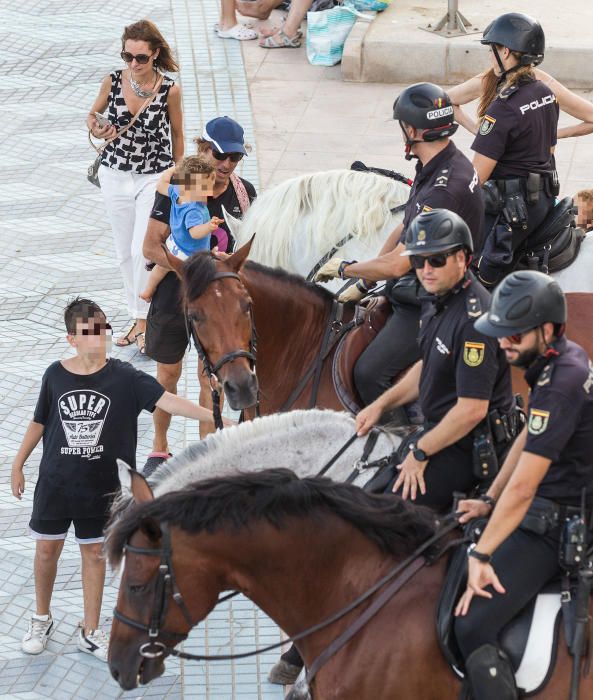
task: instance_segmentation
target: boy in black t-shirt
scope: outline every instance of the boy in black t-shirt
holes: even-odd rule
[[[43,651],[53,627],[50,605],[58,562],[69,527],[73,523],[82,558],[82,583],[84,598],[84,622],[78,634],[78,648],[103,660],[107,660],[107,637],[98,627],[105,574],[105,564],[102,554],[103,531],[107,520],[111,496],[120,488],[116,460],[120,458],[134,468],[137,439],[137,417],[142,410],[153,411],[157,406],[168,413],[201,420],[212,420],[211,412],[183,398],[169,393],[151,376],[134,368],[128,363],[106,357],[111,328],[99,306],[90,300],[76,299],[66,307],[64,316],[69,344],[76,350],[76,356],[51,364],[45,372],[33,419],[29,425],[12,466],[11,482],[13,495],[20,500],[25,488],[24,463],[43,437],[43,448],[29,529],[36,542],[35,564],[36,612],[23,639],[22,648],[26,653],[37,654]]]

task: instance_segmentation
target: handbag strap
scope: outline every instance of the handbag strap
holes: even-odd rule
[[[238,200],[242,215],[244,215],[250,205],[249,196],[245,187],[242,181],[239,176],[234,173],[230,174],[230,180],[235,191]]]
[[[98,155],[101,155],[107,146],[126,132],[135,122],[140,115],[156,97],[162,85],[164,79],[164,75],[161,75],[152,94],[144,102],[128,124],[126,125],[112,137],[104,141],[102,145],[98,147],[94,144],[91,138],[91,130],[88,131],[88,138],[91,145],[96,151]]]

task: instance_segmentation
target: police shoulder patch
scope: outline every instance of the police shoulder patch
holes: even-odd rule
[[[550,413],[551,412],[538,409],[530,409],[528,427],[528,432],[533,435],[539,435],[546,431],[549,423]]]
[[[480,125],[479,130],[479,134],[484,136],[490,133],[493,129],[496,122],[496,119],[488,115],[485,115]]]
[[[482,343],[466,341],[464,345],[464,352],[463,357],[464,363],[470,367],[477,367],[483,362],[485,351],[485,343]]]

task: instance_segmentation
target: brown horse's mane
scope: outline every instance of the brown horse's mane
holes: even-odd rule
[[[288,518],[319,518],[326,514],[332,514],[348,522],[377,545],[382,551],[397,557],[408,555],[435,532],[434,514],[427,509],[415,506],[394,495],[373,495],[349,484],[334,482],[324,477],[299,478],[289,469],[277,468],[196,482],[181,490],[165,494],[150,502],[130,507],[117,519],[109,525],[106,545],[109,559],[114,568],[120,562],[125,544],[142,524],[165,521],[190,533],[205,531],[211,534],[225,529],[237,532],[255,521],[264,521],[279,529],[286,528]]]
[[[201,252],[194,255],[184,262],[182,289],[186,302],[191,302],[203,294],[208,286],[212,282],[217,271],[216,266],[216,258],[211,252]],[[324,288],[307,281],[303,277],[288,272],[281,268],[271,268],[248,260],[244,265],[246,269],[261,273],[284,284],[294,286],[312,293],[322,301],[329,304],[334,298],[333,294]]]

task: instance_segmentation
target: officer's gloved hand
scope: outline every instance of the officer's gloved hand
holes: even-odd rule
[[[313,279],[314,282],[327,282],[335,278],[340,277],[340,265],[345,261],[341,258],[332,258],[318,270]]]
[[[348,302],[352,302],[356,303],[362,300],[368,293],[368,291],[361,291],[355,283],[341,293],[338,297],[338,301],[344,303]]]

